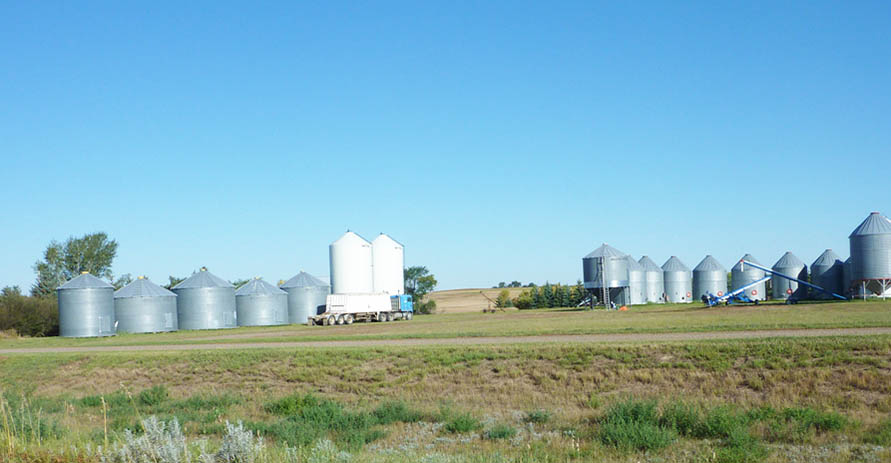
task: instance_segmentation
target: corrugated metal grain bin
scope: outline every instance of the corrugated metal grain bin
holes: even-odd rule
[[[648,303],[660,303],[664,302],[663,298],[664,288],[663,272],[660,266],[647,256],[643,256],[638,262],[644,268],[646,277],[646,299]]]
[[[171,289],[177,296],[178,322],[180,330],[218,329],[236,327],[236,306],[234,288],[230,283],[212,274],[204,268]]]
[[[604,243],[603,245],[590,253],[583,258],[583,272],[584,286],[589,289],[596,288],[602,288],[604,280],[606,281],[606,287],[626,287],[629,285],[628,280],[628,261],[626,258],[626,254]],[[604,271],[604,275],[601,275],[601,267]]]
[[[646,303],[646,273],[644,267],[636,261],[630,256],[625,256],[628,260],[629,287],[628,292],[628,304],[633,305],[640,305]]]
[[[874,211],[849,235],[850,255],[853,263],[852,272],[853,283],[862,285],[865,281],[868,292],[879,295],[888,290],[891,282],[891,220]]]
[[[404,294],[404,246],[389,236],[382,233],[371,242],[372,249],[373,285],[375,293],[384,293],[392,296]]]
[[[371,244],[355,233],[348,231],[329,246],[330,279],[332,291],[337,294],[356,293],[374,293],[373,278],[373,254]]]
[[[853,262],[851,257],[849,257],[844,261],[843,268],[843,281],[844,289],[845,293],[840,293],[845,296],[851,289],[853,285]]]
[[[238,326],[260,326],[283,325],[288,323],[288,293],[259,278],[255,278],[242,286],[235,292],[237,319]]]
[[[321,280],[312,276],[302,271],[284,283],[280,287],[288,293],[288,299],[289,323],[296,324],[306,324],[309,317],[325,312],[326,298],[330,291],[330,286]]]
[[[772,290],[773,299],[786,299],[791,298],[797,300],[801,300],[807,298],[807,287],[791,280],[774,275],[771,276]],[[787,251],[774,265],[772,268],[776,272],[799,279],[803,281],[808,281],[808,272],[805,263],[792,253]]]
[[[741,262],[737,262],[731,269],[731,284],[734,291],[742,287],[759,280],[765,278],[765,272],[751,266],[747,266],[743,269]],[[766,300],[766,281],[746,290],[746,296],[753,300]],[[746,254],[741,259],[763,266],[761,263],[750,254]]]
[[[844,264],[840,257],[830,249],[827,249],[811,264],[811,282],[816,285],[821,287],[828,291],[844,296]],[[818,291],[812,291],[812,297],[819,299],[831,299],[832,295]]]
[[[727,291],[727,271],[712,255],[707,255],[692,271],[693,300],[700,300],[708,294],[720,297],[724,295]]]
[[[146,278],[142,276],[114,293],[114,307],[118,332],[133,333],[147,333],[177,331],[178,327],[178,322],[176,294],[151,282]]]
[[[687,303],[691,302],[692,296],[692,278],[690,270],[680,259],[675,256],[671,256],[662,266],[665,292],[666,298],[666,302],[677,303]]]
[[[115,335],[114,290],[112,285],[88,273],[83,273],[57,288],[60,332],[61,337],[91,337],[110,336]]]

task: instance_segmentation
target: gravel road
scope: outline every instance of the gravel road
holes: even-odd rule
[[[620,334],[561,335],[490,337],[436,338],[414,339],[356,340],[292,342],[211,343],[205,344],[176,344],[154,345],[76,347],[61,347],[0,349],[0,355],[19,354],[157,351],[191,351],[241,349],[286,348],[366,347],[391,346],[445,346],[468,345],[497,345],[543,343],[607,343],[636,342],[653,343],[694,340],[748,339],[763,338],[815,337],[826,336],[865,336],[891,334],[891,327],[876,328],[803,329],[787,330],[724,331],[714,332],[666,333],[642,334],[638,333]]]

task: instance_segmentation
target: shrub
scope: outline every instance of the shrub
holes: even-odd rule
[[[486,431],[485,436],[486,438],[491,440],[502,439],[508,439],[512,438],[517,434],[517,430],[511,426],[507,424],[502,423],[498,423],[490,429]]]
[[[722,446],[717,449],[715,453],[717,463],[752,463],[760,461],[767,457],[768,453],[767,449],[744,429],[736,429],[722,440]]]
[[[626,450],[658,450],[671,444],[676,438],[673,430],[658,426],[658,418],[657,403],[653,401],[642,401],[630,399],[612,405],[607,411],[600,425],[599,438],[603,444]]]
[[[891,445],[891,419],[886,419],[871,429],[864,442],[887,447]]]
[[[12,291],[4,291],[0,296],[0,331],[13,330],[20,335],[27,336],[54,336],[59,334],[59,319],[56,297],[28,297]]]
[[[104,463],[140,463],[146,461],[161,463],[179,463],[186,460],[191,454],[189,446],[176,418],[167,423],[160,421],[153,415],[141,421],[141,426],[144,431],[142,435],[137,436],[129,429],[125,429],[123,442],[118,444],[100,457]]]
[[[240,421],[234,425],[226,421],[226,433],[223,437],[220,448],[215,456],[215,461],[222,463],[253,463],[258,460],[263,450],[264,445],[262,438],[255,438],[251,432],[245,429]]]
[[[701,425],[701,415],[699,409],[692,405],[681,402],[672,402],[663,407],[662,414],[659,421],[661,426],[671,429],[684,436],[693,436]]]
[[[724,438],[729,436],[734,433],[745,429],[748,423],[745,416],[734,412],[729,406],[720,406],[707,411],[701,422],[694,431],[693,436],[701,438]]]
[[[167,389],[162,385],[158,385],[140,392],[137,397],[139,403],[146,406],[154,406],[159,405],[167,399],[169,395]]]
[[[423,418],[423,414],[415,410],[410,409],[403,401],[389,401],[383,403],[376,408],[372,413],[379,424],[388,424],[398,422],[403,422],[408,423],[421,421]]]
[[[482,428],[482,423],[472,415],[469,413],[456,413],[444,408],[440,414],[440,420],[445,423],[444,428],[447,432],[454,433],[465,433],[477,430]]]
[[[552,415],[549,411],[542,409],[538,409],[527,412],[524,417],[524,422],[540,424],[548,422],[551,419]]]
[[[513,306],[520,310],[526,310],[534,308],[533,298],[529,292],[524,290],[521,294],[514,298],[512,301]]]

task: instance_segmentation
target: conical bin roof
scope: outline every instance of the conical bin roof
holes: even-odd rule
[[[592,252],[585,256],[585,258],[592,258],[615,257],[625,257],[626,254],[604,243],[604,244]]]
[[[677,256],[672,256],[663,264],[662,268],[663,272],[689,272],[690,270]]]
[[[88,273],[83,273],[80,275],[73,278],[56,289],[60,290],[78,289],[101,288],[114,288],[111,284]]]
[[[114,298],[143,297],[176,297],[175,293],[153,283],[145,277],[139,277],[139,278],[114,293]]]
[[[891,220],[877,212],[872,212],[848,237],[879,234],[891,234]]]
[[[738,271],[742,271],[742,260],[744,260],[758,265],[763,266],[761,263],[750,254],[746,254],[733,266],[732,270]],[[757,269],[752,268],[756,271]]]
[[[650,272],[662,272],[662,268],[655,262],[647,256],[643,256],[638,262],[644,269],[645,271]]]
[[[303,271],[302,271],[281,285],[280,288],[286,289],[290,288],[313,287],[329,287],[330,285],[322,280],[315,277]]]
[[[813,263],[812,266],[830,266],[835,265],[836,262],[843,262],[840,258],[836,253],[830,249],[826,249]]]
[[[200,271],[195,273],[188,278],[176,285],[171,289],[187,289],[202,288],[225,287],[233,287],[230,283],[214,275],[205,269],[203,267]]]
[[[791,268],[806,267],[805,263],[792,253],[788,251],[774,264],[773,269],[786,268]]]
[[[703,272],[720,271],[726,273],[726,269],[711,255],[707,255],[693,270],[695,272]]]
[[[286,294],[286,292],[267,282],[259,278],[255,278],[242,286],[235,292],[235,296],[262,295],[275,295]]]

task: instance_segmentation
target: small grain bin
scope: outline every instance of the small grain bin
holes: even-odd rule
[[[727,271],[712,255],[708,255],[692,270],[693,300],[701,300],[709,294],[719,297],[723,296],[727,291]]]
[[[746,254],[731,269],[731,284],[734,291],[755,282],[765,278],[765,272],[754,267],[750,266],[743,267],[742,260],[748,261],[760,266],[764,266],[750,254]],[[762,282],[746,290],[745,296],[754,301],[766,300],[766,282]]]
[[[774,299],[786,299],[801,300],[807,298],[807,286],[801,285],[797,282],[775,275],[771,275],[772,291],[772,295]],[[771,269],[776,272],[799,279],[803,281],[808,281],[808,272],[805,263],[792,253],[787,251],[774,265]]]
[[[308,274],[302,271],[284,283],[279,287],[288,293],[287,302],[288,300],[289,323],[294,324],[306,324],[309,317],[324,313],[327,295],[330,293],[330,286],[323,281]]]
[[[127,333],[147,333],[177,331],[178,327],[178,322],[176,294],[151,282],[147,278],[140,276],[134,281],[114,293],[114,304],[115,316],[118,323],[117,331]]]
[[[85,272],[57,288],[60,336],[65,337],[90,337],[111,336],[115,334],[114,290],[112,285]]]
[[[647,256],[644,256],[638,261],[645,270],[646,282],[646,301],[649,303],[663,303],[664,285],[663,272],[660,266]]]
[[[239,288],[235,293],[237,320],[238,326],[260,326],[283,325],[288,323],[288,296],[286,292],[257,277]]]
[[[665,297],[666,302],[677,303],[689,303],[692,299],[692,281],[690,269],[676,256],[672,256],[662,265]]]
[[[644,267],[636,261],[630,256],[625,256],[628,260],[629,290],[628,291],[629,295],[628,300],[628,304],[633,305],[640,305],[646,303],[647,282],[646,277],[646,273]]]
[[[811,282],[816,285],[819,286],[832,293],[844,295],[844,264],[840,257],[830,249],[826,249],[811,265]],[[819,299],[832,299],[830,294],[814,290],[812,296]]]
[[[236,305],[233,285],[211,273],[203,268],[171,289],[177,296],[178,323],[180,330],[191,330],[232,328],[236,327]]]

